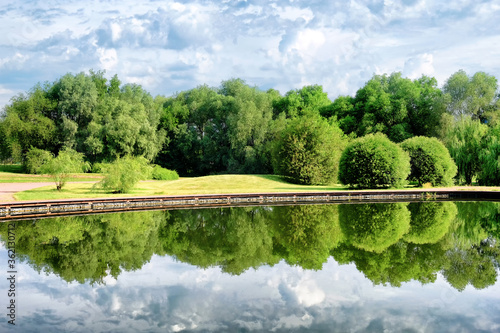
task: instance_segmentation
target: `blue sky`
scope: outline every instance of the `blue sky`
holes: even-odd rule
[[[169,95],[204,84],[218,87],[223,80],[239,78],[262,89],[275,88],[282,93],[311,84],[321,84],[332,100],[339,95],[352,94],[374,75],[401,71],[405,77],[416,78],[423,74],[437,77],[440,86],[454,72],[462,68],[470,75],[481,70],[500,79],[500,0],[469,0],[447,1],[413,0],[362,0],[340,1],[295,0],[149,1],[83,1],[61,0],[31,1],[3,0],[0,12],[0,109],[14,95],[28,90],[38,82],[53,81],[68,72],[77,73],[91,69],[106,70],[108,78],[117,73],[123,83],[139,83],[154,95]]]

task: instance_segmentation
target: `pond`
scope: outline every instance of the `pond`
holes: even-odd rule
[[[500,252],[500,202],[430,202],[411,203],[275,206],[134,212],[7,222],[0,223],[0,258],[5,277],[0,284],[3,314],[0,330],[10,332],[251,332],[267,331],[284,332],[309,330],[324,332],[500,332],[500,284],[498,280]],[[8,265],[9,230],[15,237],[16,260],[13,274]],[[14,321],[8,317],[11,301],[15,304]],[[13,275],[15,295],[7,297],[13,281],[8,280]]]

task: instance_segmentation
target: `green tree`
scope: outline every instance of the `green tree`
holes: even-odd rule
[[[410,173],[410,159],[407,153],[402,150],[398,145],[392,142],[384,135],[380,133],[372,134],[356,139],[347,145],[340,158],[339,173],[339,181],[346,185],[364,188],[375,188],[379,186],[385,186],[402,187],[405,183],[406,179]]]
[[[52,160],[53,156],[51,152],[44,150],[32,147],[25,155],[24,167],[27,172],[31,174],[38,174],[42,173],[42,166]]]
[[[237,79],[223,82],[219,91],[224,97],[224,106],[226,117],[225,124],[228,126],[227,135],[230,145],[228,164],[228,171],[234,173],[269,173],[272,169],[270,160],[266,150],[266,145],[272,138],[272,118],[273,114],[272,105],[272,96],[254,87],[250,87],[241,80]]]
[[[447,105],[447,111],[457,117],[468,116],[475,120],[483,122],[487,121],[489,116],[491,117],[494,112],[498,113],[497,103],[498,97],[497,92],[498,86],[496,78],[483,72],[477,72],[470,78],[462,69],[450,76],[443,87],[443,92],[449,96],[449,102]]]
[[[484,146],[479,155],[480,170],[478,176],[478,183],[481,185],[495,186],[500,185],[500,125],[490,128],[484,138]]]
[[[72,173],[78,173],[85,172],[90,169],[90,165],[86,162],[84,162],[84,155],[73,150],[68,148],[64,148],[66,149],[61,150],[56,158],[51,158],[44,164],[40,168],[41,173],[52,175],[51,176],[56,184],[56,188],[60,191],[65,184]]]
[[[342,132],[336,123],[331,124],[318,115],[312,114],[305,116],[293,119],[287,126],[281,135],[275,149],[274,162],[274,167],[275,173],[286,177],[293,182],[301,184],[328,184],[337,181],[339,158],[345,146],[346,141]]]
[[[408,180],[418,182],[419,187],[425,183],[430,183],[434,186],[449,186],[453,184],[453,178],[457,172],[457,168],[447,149],[442,142],[435,138],[431,138],[419,136],[405,140],[400,145],[405,151],[409,153],[410,159],[411,171]]]
[[[149,178],[151,171],[147,161],[144,157],[140,157],[125,156],[125,157],[116,159],[114,162],[104,165],[103,168],[104,178],[98,183],[94,185],[97,187],[101,187],[105,190],[115,193],[128,193],[140,180],[144,180]]]
[[[300,117],[306,114],[323,112],[322,110],[331,104],[327,94],[323,91],[323,87],[319,85],[310,85],[296,90],[291,90],[285,94],[284,98],[276,99],[274,102],[273,108],[276,116],[283,112],[286,116],[286,118],[293,118]]]
[[[21,94],[11,99],[11,103],[5,107],[5,113],[1,115],[0,119],[2,136],[2,145],[6,151],[5,155],[12,157],[15,162],[23,162],[25,155],[31,147],[47,150],[54,152],[57,144],[57,128],[55,122],[48,116],[56,107],[56,103],[48,95],[46,88],[40,85],[36,85],[31,91],[26,94]]]
[[[473,179],[477,176],[481,169],[481,162],[480,157],[486,135],[488,131],[488,127],[477,120],[474,120],[470,118],[464,118],[455,124],[452,129],[448,134],[445,142],[448,149],[457,166],[458,170],[457,177],[460,182],[463,182],[468,185],[472,184]]]

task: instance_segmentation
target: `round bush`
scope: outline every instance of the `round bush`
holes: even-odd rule
[[[420,136],[407,139],[400,144],[403,149],[409,154],[410,158],[411,171],[408,180],[418,182],[419,187],[425,183],[430,183],[434,186],[448,186],[453,185],[453,178],[457,172],[457,166],[451,157],[447,148],[438,139]]]
[[[372,134],[356,139],[349,144],[344,151],[340,159],[339,172],[339,181],[346,185],[364,188],[375,188],[380,186],[401,187],[405,186],[405,181],[410,172],[410,160],[408,154],[404,151],[395,143],[389,140],[383,133]]]
[[[158,165],[155,165],[152,170],[151,177],[154,180],[175,180],[179,179],[179,177],[178,173],[174,170],[170,170],[162,167]]]
[[[342,130],[335,124],[330,124],[319,116],[313,115],[308,115],[292,120],[286,127],[277,143],[274,153],[274,172],[284,176],[293,183],[310,185],[323,184],[328,184],[336,181],[338,173],[338,162],[342,151],[345,146],[345,140]]]

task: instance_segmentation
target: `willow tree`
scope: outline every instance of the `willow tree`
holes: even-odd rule
[[[446,143],[451,156],[454,160],[457,166],[458,170],[457,178],[462,182],[468,185],[471,185],[473,180],[479,173],[481,169],[481,163],[480,156],[488,130],[487,125],[481,124],[478,120],[474,120],[469,117],[462,119],[453,126],[452,130],[447,134]]]

